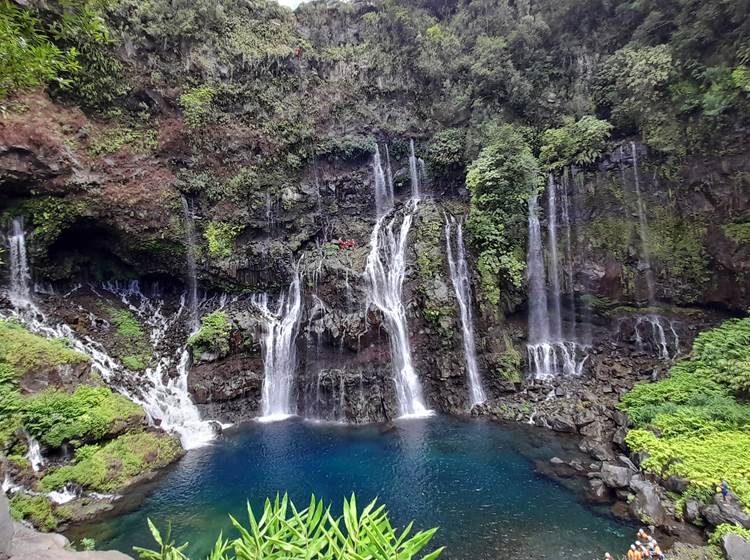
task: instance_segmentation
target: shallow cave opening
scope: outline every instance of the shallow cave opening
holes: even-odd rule
[[[138,270],[135,264],[127,262],[120,254],[122,243],[121,233],[91,220],[84,219],[77,222],[63,232],[47,249],[46,254],[41,257],[41,266],[37,268],[37,273],[46,280],[57,282],[97,282],[120,280],[128,280],[138,278]]]

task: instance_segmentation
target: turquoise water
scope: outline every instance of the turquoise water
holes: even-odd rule
[[[553,438],[545,431],[481,422],[438,417],[397,422],[393,429],[315,424],[298,420],[272,424],[251,424],[240,427],[212,446],[191,451],[163,477],[137,509],[108,520],[76,529],[74,537],[89,536],[96,539],[98,548],[113,548],[132,554],[132,545],[151,546],[146,525],[147,516],[162,528],[171,522],[177,542],[190,541],[193,557],[205,554],[221,529],[227,537],[235,535],[226,514],[245,520],[245,499],[258,508],[265,497],[286,491],[299,504],[308,503],[311,492],[338,504],[353,491],[361,504],[377,496],[387,505],[394,523],[402,526],[414,519],[418,528],[440,527],[434,543],[448,545],[444,558],[473,560],[508,558],[569,560],[602,558],[605,551],[624,552],[636,528],[592,509],[579,500],[576,492],[534,472],[534,459],[546,460],[555,455],[570,457],[575,442]]]

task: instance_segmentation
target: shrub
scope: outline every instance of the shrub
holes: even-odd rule
[[[608,122],[589,115],[575,121],[571,116],[563,119],[564,124],[561,128],[548,129],[542,133],[539,160],[550,171],[558,170],[570,165],[584,166],[595,162],[600,157],[613,126]]]
[[[479,252],[478,264],[483,298],[492,305],[500,303],[501,289],[506,289],[506,300],[511,299],[511,293],[522,286],[525,254],[527,206],[528,196],[537,189],[539,182],[538,165],[528,146],[519,132],[507,124],[498,130],[493,143],[482,150],[479,156],[470,166],[467,173],[466,184],[471,194],[471,205],[467,228],[471,243]]]
[[[205,124],[209,120],[211,113],[212,102],[216,93],[215,88],[211,85],[205,84],[200,86],[189,89],[179,97],[179,104],[183,111],[185,123],[191,128],[197,128]]]
[[[156,148],[158,143],[156,130],[140,130],[124,126],[118,126],[104,131],[96,137],[88,149],[92,154],[97,156],[111,154],[118,152],[123,149],[135,153],[150,153]]]
[[[216,311],[202,317],[201,322],[201,328],[193,335],[188,340],[188,345],[191,349],[195,359],[205,352],[210,352],[215,353],[221,356],[228,354],[229,350],[229,335],[231,331],[231,326],[225,313],[221,311]]]
[[[750,531],[741,526],[727,523],[723,523],[716,527],[709,539],[709,544],[717,545],[721,545],[724,536],[728,534],[735,534],[740,536],[750,542]]]
[[[248,522],[247,528],[230,515],[233,526],[240,532],[240,537],[228,543],[220,534],[210,558],[214,560],[229,560],[229,550],[237,560],[329,558],[339,560],[356,560],[369,558],[375,560],[408,560],[417,556],[427,546],[437,530],[436,528],[417,532],[410,536],[413,523],[400,533],[392,527],[385,506],[372,502],[358,512],[355,495],[344,501],[343,516],[334,519],[330,508],[313,496],[308,507],[300,511],[285,495],[272,501],[266,500],[261,518],[257,518],[251,507],[247,504]],[[188,560],[182,552],[188,545],[174,546],[169,529],[164,539],[152,522],[147,520],[152,535],[160,550],[150,550],[138,547],[134,548],[142,560]],[[444,549],[440,548],[421,557],[421,560],[435,560]]]
[[[108,307],[106,311],[116,329],[118,335],[128,339],[139,339],[144,336],[144,332],[139,322],[130,310],[126,309],[119,309]]]
[[[133,424],[141,421],[146,417],[143,409],[123,396],[112,392],[109,388],[101,387],[79,386],[73,394],[52,390],[45,391],[22,401],[22,416],[24,426],[30,433],[44,444],[54,447],[60,447],[63,443],[70,442],[74,445],[80,445],[82,441],[99,439],[107,435],[113,435]]]
[[[20,89],[32,88],[56,80],[61,87],[70,86],[70,80],[63,77],[64,72],[76,72],[79,68],[76,60],[77,54],[75,50],[64,51],[52,42],[39,18],[29,10],[15,5],[10,0],[0,0],[0,99]]]
[[[216,222],[212,221],[208,225],[204,233],[204,237],[208,244],[208,251],[211,256],[225,258],[231,256],[233,251],[236,238],[243,229],[242,225],[225,222]]]
[[[83,452],[76,455],[76,463],[56,469],[42,479],[42,486],[47,490],[62,488],[66,482],[74,482],[88,489],[101,492],[113,492],[127,485],[131,479],[147,471],[164,467],[179,457],[183,451],[177,439],[163,433],[139,432],[125,434],[97,449],[87,446]]]
[[[46,496],[38,495],[30,495],[21,491],[14,493],[10,501],[10,508],[12,517],[18,521],[27,520],[31,521],[34,526],[44,531],[51,531],[55,529],[57,525],[57,521],[53,512],[52,505]]]

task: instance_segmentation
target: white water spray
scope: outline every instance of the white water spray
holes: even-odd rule
[[[376,211],[378,216],[384,215],[392,208],[394,200],[394,192],[392,176],[388,152],[386,146],[386,167],[384,168],[379,148],[377,144],[373,158],[372,166],[373,170],[375,195]]]
[[[368,303],[372,303],[381,311],[389,337],[395,385],[401,416],[422,416],[430,414],[424,402],[420,382],[413,366],[405,311],[402,301],[402,290],[406,266],[405,252],[409,232],[414,214],[417,208],[417,200],[410,200],[406,207],[398,236],[394,232],[395,217],[386,224],[386,216],[378,217],[370,239],[370,251],[367,258],[365,273],[368,291]]]
[[[262,414],[259,421],[275,421],[287,418],[295,413],[295,408],[291,402],[292,390],[297,367],[296,352],[296,337],[302,310],[299,271],[295,266],[294,277],[287,294],[281,294],[274,311],[270,308],[267,293],[253,298],[253,304],[262,314],[265,321],[263,347],[264,371],[264,380],[262,392]]]
[[[462,328],[465,360],[469,383],[469,394],[471,406],[484,402],[486,398],[478,368],[476,357],[472,310],[471,305],[471,288],[463,238],[462,224],[456,221],[453,216],[446,216],[445,232],[448,261],[451,279],[459,305]],[[452,231],[455,227],[455,256],[453,250]]]
[[[27,451],[26,458],[29,462],[34,472],[38,472],[44,465],[44,460],[41,451],[40,445],[38,441],[27,433],[26,432],[27,444]]]
[[[27,258],[26,242],[23,224],[23,218],[17,217],[12,220],[11,228],[8,236],[10,267],[10,287],[9,294],[12,304],[17,307],[25,304],[30,301],[30,290],[31,276]]]
[[[414,140],[410,139],[410,150],[409,163],[412,197],[415,200],[419,200],[421,194],[420,175],[421,167],[420,162],[416,156]]]

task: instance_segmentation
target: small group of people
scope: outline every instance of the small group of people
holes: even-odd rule
[[[665,556],[655,538],[642,529],[639,529],[637,536],[637,540],[630,547],[627,553],[627,560],[665,560]],[[614,560],[610,553],[605,553],[605,560]]]

